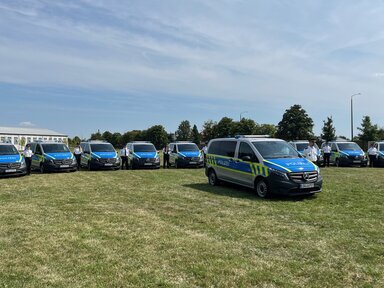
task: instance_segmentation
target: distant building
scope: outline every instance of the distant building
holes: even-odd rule
[[[20,150],[24,149],[26,143],[38,140],[51,141],[56,141],[66,143],[68,143],[68,135],[67,135],[50,130],[46,129],[35,128],[17,127],[0,127],[0,142],[8,142],[13,144]]]

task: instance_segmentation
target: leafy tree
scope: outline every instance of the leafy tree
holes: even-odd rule
[[[93,140],[103,140],[102,134],[101,134],[99,130],[95,133],[91,134],[91,135],[90,139]]]
[[[314,127],[313,121],[306,112],[300,105],[296,104],[287,109],[283,115],[282,120],[278,124],[277,137],[287,140],[291,140],[308,139],[313,137],[313,125]]]
[[[232,119],[227,117],[223,117],[217,124],[216,128],[217,136],[218,137],[228,137],[232,135],[234,123]]]
[[[191,136],[191,126],[189,121],[187,120],[183,120],[178,127],[178,129],[176,132],[176,134],[177,140],[181,141],[185,141],[190,140]]]
[[[120,133],[116,132],[112,134],[111,141],[110,141],[113,146],[116,147],[121,147],[126,143],[123,143],[122,139],[122,135]]]
[[[359,129],[361,132],[358,136],[359,139],[366,142],[370,141],[374,141],[378,140],[379,135],[379,131],[380,131],[377,124],[373,125],[369,116],[364,116],[362,120],[361,127],[358,127],[358,131]]]
[[[326,122],[324,119],[323,123],[324,123],[322,130],[321,138],[328,142],[329,141],[333,141],[336,137],[336,130],[333,125],[333,121],[332,117],[327,117],[327,118]]]
[[[259,124],[261,125],[257,125],[256,130],[255,128],[254,134],[259,135],[268,135],[272,137],[275,137],[277,131],[277,127],[275,125],[271,124]]]
[[[113,141],[112,140],[113,134],[111,132],[107,131],[106,131],[104,132],[103,132],[102,136],[103,140],[104,140],[112,144]]]
[[[245,118],[242,118],[241,120],[237,122],[233,122],[232,127],[231,135],[251,135],[255,133],[257,126],[257,125],[254,120]]]
[[[192,129],[191,135],[192,141],[193,142],[198,145],[200,145],[201,141],[201,136],[196,125],[194,125]]]
[[[384,138],[384,128],[380,128],[378,132],[378,138],[379,140],[383,140]]]
[[[202,135],[202,139],[204,142],[208,142],[208,141],[217,137],[217,122],[211,121],[213,120],[209,120],[205,122],[204,121],[203,128],[201,133]]]
[[[155,149],[160,149],[164,147],[168,142],[168,135],[165,129],[162,125],[157,125],[150,127],[146,132],[147,140],[154,144],[154,146],[157,148]]]

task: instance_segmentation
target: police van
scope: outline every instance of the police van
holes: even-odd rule
[[[91,140],[92,141],[83,142],[79,143],[82,150],[80,166],[85,167],[89,170],[100,169],[112,169],[116,170],[120,169],[120,158],[117,153],[112,144],[105,141]]]
[[[31,165],[31,170],[38,170],[42,173],[53,171],[77,171],[77,164],[76,160],[74,156],[70,151],[67,145],[63,143],[51,141],[37,141],[29,143],[29,144],[33,153]]]
[[[321,191],[323,180],[318,167],[310,161],[304,158],[289,144],[283,140],[254,135],[246,135],[233,138],[214,139],[210,141],[208,147],[206,168],[205,172],[211,185],[217,185],[222,181],[230,182],[255,189],[258,196],[264,198],[272,194],[298,195],[313,194]]]
[[[366,155],[359,145],[354,142],[346,141],[333,141],[328,143],[331,148],[330,163],[338,167],[341,166],[356,166],[367,167],[368,159]],[[323,143],[322,147],[326,144]]]
[[[304,150],[308,147],[309,143],[309,141],[307,140],[293,140],[295,141],[290,141],[289,144],[290,144],[302,155],[304,155]],[[316,164],[319,165],[319,166],[323,164],[323,161],[324,159],[322,154],[321,151],[316,143],[314,143],[314,146],[317,150],[317,159]]]
[[[377,156],[373,164],[373,166],[378,167],[384,167],[384,140],[382,140],[377,142],[376,143],[375,141],[374,146],[377,150]]]
[[[177,168],[184,167],[200,167],[200,168],[204,166],[204,157],[196,144],[188,141],[178,141],[169,144],[170,150],[171,151],[169,161],[170,165]]]
[[[126,146],[129,152],[128,161],[128,165],[131,169],[144,168],[149,168],[160,169],[160,158],[155,147],[152,143],[145,141],[135,141],[127,144]]]
[[[24,157],[20,155],[20,154],[14,145],[10,143],[0,143],[0,176],[22,175],[26,175],[26,165]]]

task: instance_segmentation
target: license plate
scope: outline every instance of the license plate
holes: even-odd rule
[[[4,171],[7,173],[12,173],[18,171],[15,169],[8,169]]]
[[[189,164],[197,164],[197,162],[189,162]]]
[[[314,183],[307,183],[303,184],[300,184],[300,188],[313,188],[314,187]]]
[[[358,160],[354,160],[353,163],[360,163],[362,161]]]
[[[144,163],[144,165],[149,166],[153,165],[151,164],[153,163]]]
[[[106,163],[105,166],[112,166],[114,164],[108,163]]]
[[[69,168],[69,165],[60,165],[60,168]]]

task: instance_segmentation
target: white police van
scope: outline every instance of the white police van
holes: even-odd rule
[[[228,138],[214,139],[210,141],[208,147],[206,168],[205,172],[211,185],[217,185],[222,181],[230,182],[255,189],[258,196],[262,198],[268,197],[271,193],[289,195],[296,195],[313,194],[321,191],[323,180],[318,167],[310,161],[304,158],[289,144],[285,141],[280,139],[267,138],[266,136],[249,135],[232,138]]]
[[[143,168],[147,168],[160,169],[160,158],[154,145],[147,141],[135,141],[127,144],[126,146],[129,151],[128,162],[128,166],[132,169]]]
[[[309,145],[309,141],[307,140],[296,140],[288,142],[290,144],[302,155],[304,155],[304,151]],[[323,165],[324,158],[323,157],[321,150],[315,142],[314,145],[314,146],[317,150],[317,159],[316,163],[318,166]]]
[[[328,143],[331,148],[330,163],[338,167],[343,166],[357,166],[366,167],[368,162],[368,158],[362,149],[357,143],[349,141],[332,141]],[[323,143],[322,147],[326,144]]]
[[[38,170],[42,173],[53,171],[59,172],[60,171],[71,171],[73,172],[77,170],[77,164],[76,160],[74,156],[70,151],[67,145],[63,143],[59,142],[51,141],[37,141],[29,143],[29,144],[33,153],[31,165],[31,170]]]
[[[80,166],[85,167],[89,170],[100,169],[111,169],[116,170],[120,169],[120,159],[117,153],[112,144],[105,141],[93,140],[88,141],[79,143],[82,149],[81,160]]]
[[[170,156],[169,162],[171,166],[178,168],[183,167],[198,167],[200,168],[204,166],[204,156],[195,143],[187,141],[178,141],[169,144],[170,150],[171,151]]]
[[[22,175],[26,175],[26,165],[24,157],[20,155],[20,154],[14,145],[10,143],[0,143],[0,176]]]

